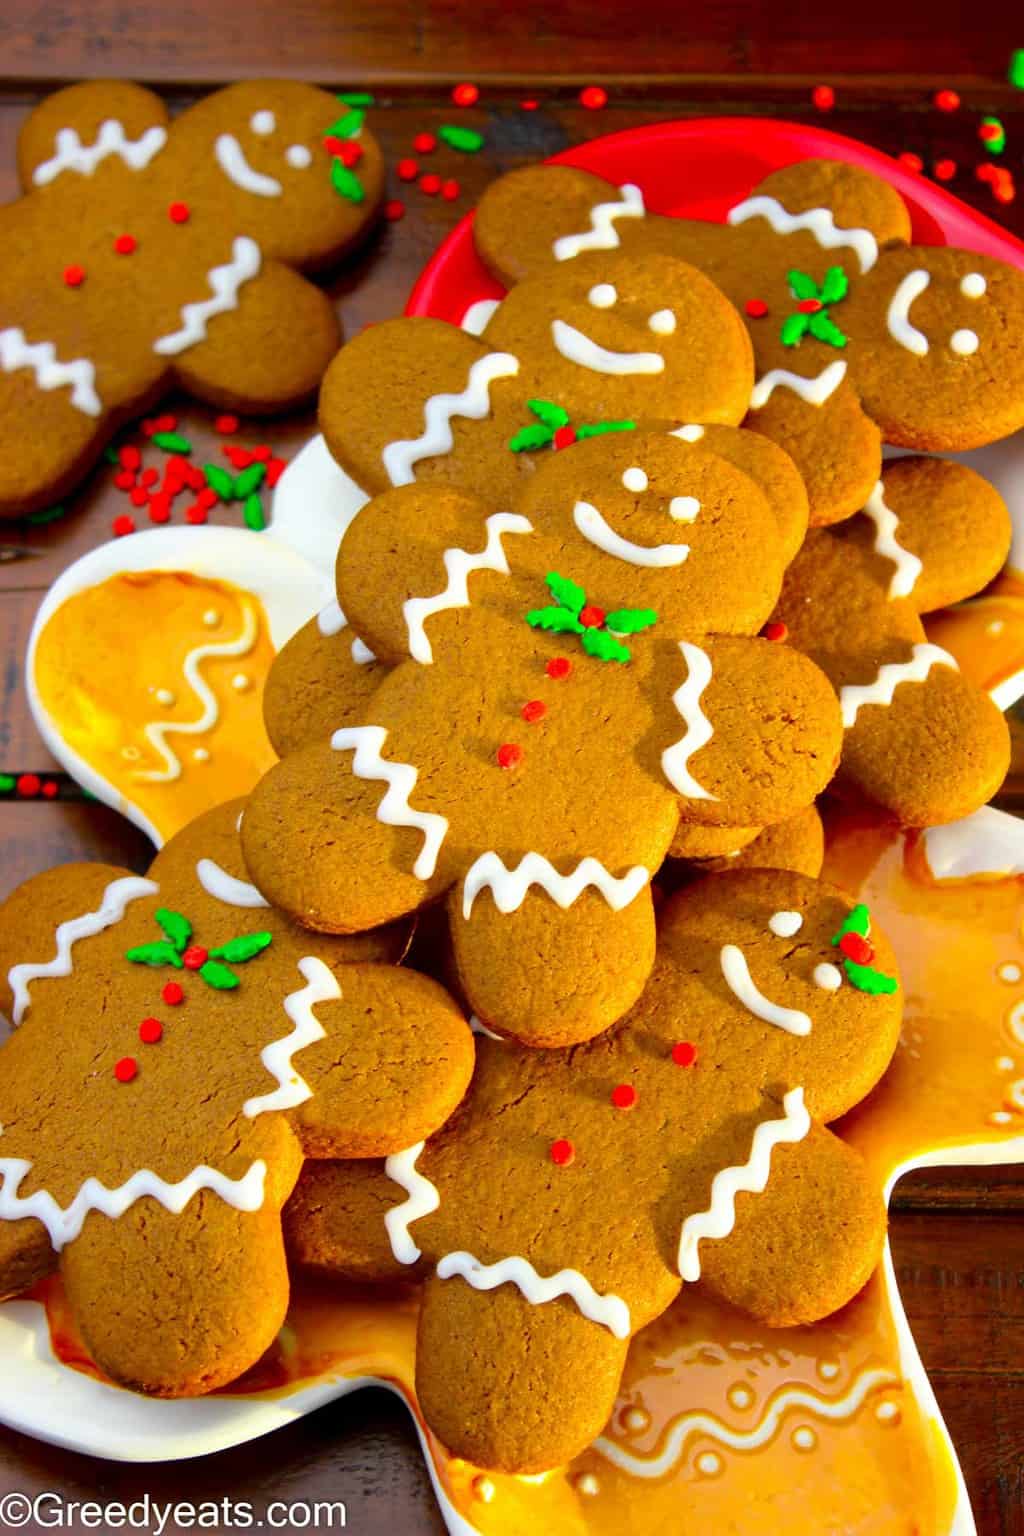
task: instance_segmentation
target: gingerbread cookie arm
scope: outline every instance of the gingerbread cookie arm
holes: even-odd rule
[[[271,744],[282,758],[309,744],[328,742],[336,729],[359,722],[372,695],[386,672],[348,623],[342,610],[334,603],[298,631],[275,658],[264,686],[263,718]]]
[[[688,443],[699,442],[748,475],[761,489],[775,515],[779,531],[780,551],[786,564],[794,557],[807,531],[809,515],[809,501],[805,483],[790,454],[764,433],[717,425],[706,426],[686,425],[671,434]]]
[[[842,160],[803,160],[769,174],[754,190],[750,201],[763,200],[760,210],[745,208],[747,218],[767,219],[778,233],[785,233],[786,215],[802,220],[800,227],[812,229],[824,247],[853,251],[862,272],[870,270],[878,259],[879,248],[889,243],[910,241],[911,227],[909,212],[901,196],[888,182]],[[735,208],[730,212],[729,223],[738,223]]]
[[[168,114],[164,102],[152,92],[129,82],[92,81],[72,85],[44,99],[29,115],[19,134],[17,157],[21,184],[28,193],[70,176],[106,176],[114,166],[141,173],[167,147]]]
[[[877,426],[865,413],[847,379],[847,362],[841,358],[825,364],[817,375],[808,377],[787,368],[771,369],[757,380],[744,426],[756,433],[761,433],[786,450],[804,482],[808,501],[808,519],[811,526],[827,525],[845,519],[864,506],[881,470],[881,436]]]

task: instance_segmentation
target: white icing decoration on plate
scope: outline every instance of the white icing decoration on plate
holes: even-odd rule
[[[205,748],[201,747],[194,750],[192,755],[195,762],[204,763],[210,761],[210,752]]]
[[[979,875],[995,875],[1004,876],[1024,874],[1024,822],[1008,813],[986,806],[966,817],[950,823],[925,829],[920,837],[929,871],[936,880],[964,879]]]
[[[751,410],[759,410],[765,406],[776,388],[783,387],[790,389],[808,404],[820,406],[827,401],[843,381],[847,371],[847,363],[840,359],[831,363],[815,378],[807,378],[782,368],[772,369],[756,382],[751,395],[750,406]]]
[[[800,912],[788,910],[782,910],[773,914],[768,923],[770,930],[777,936],[785,938],[793,937],[802,928],[804,919]]]
[[[235,691],[240,693],[248,691],[251,681],[247,674],[239,673],[233,676],[231,680],[231,686]]]
[[[955,330],[950,339],[950,347],[957,355],[970,356],[977,352],[980,342],[977,333],[970,329]]]
[[[745,200],[732,209],[727,216],[728,223],[735,226],[755,217],[765,218],[776,233],[783,234],[806,230],[812,234],[820,246],[826,249],[851,248],[857,255],[862,273],[870,271],[878,257],[878,242],[869,230],[861,228],[842,229],[837,227],[831,209],[817,208],[795,215],[789,213],[777,199],[762,194]]]
[[[649,328],[655,333],[661,335],[673,335],[677,326],[677,320],[674,311],[668,308],[664,308],[653,313],[648,320]]]
[[[103,407],[95,386],[95,365],[85,357],[66,362],[59,361],[53,342],[29,343],[19,327],[9,327],[0,331],[0,371],[11,373],[26,367],[33,371],[37,388],[47,391],[71,386],[70,404],[84,414],[95,417],[100,415]]]
[[[161,688],[156,690],[155,696],[158,703],[166,707],[172,707],[176,700],[176,695],[170,690],[165,688]]]
[[[202,858],[196,864],[196,876],[204,890],[215,899],[227,905],[238,908],[267,908],[271,905],[252,884],[231,875],[210,858]]]
[[[477,896],[485,887],[490,889],[499,912],[506,914],[520,908],[531,885],[540,886],[562,910],[570,907],[588,886],[596,888],[611,908],[617,912],[628,906],[649,882],[650,872],[641,865],[633,866],[624,876],[615,877],[594,857],[584,857],[571,874],[562,876],[542,854],[528,851],[514,869],[509,869],[495,851],[489,851],[478,857],[465,876],[463,891],[463,917],[468,920]]]
[[[205,627],[210,628],[216,627],[220,622],[221,616],[218,610],[214,609],[207,609],[202,616],[202,621]]]
[[[261,269],[262,258],[259,246],[248,236],[239,236],[233,240],[231,261],[211,269],[206,278],[214,296],[204,300],[186,304],[181,308],[181,328],[157,339],[153,346],[153,351],[162,356],[174,356],[204,340],[207,334],[207,322],[218,315],[237,308],[239,290],[244,284],[257,276]]]
[[[648,477],[642,468],[634,466],[626,469],[622,476],[622,485],[628,491],[639,494],[647,490],[649,482]]]
[[[443,1256],[437,1267],[437,1276],[442,1279],[460,1276],[476,1290],[491,1290],[505,1283],[513,1283],[531,1305],[544,1304],[562,1295],[568,1295],[585,1317],[608,1328],[617,1338],[626,1339],[630,1333],[630,1315],[627,1303],[614,1293],[600,1294],[579,1271],[567,1267],[548,1277],[542,1277],[531,1263],[523,1257],[512,1256],[490,1265],[484,1265],[469,1252],[459,1251]]]
[[[686,730],[682,738],[662,752],[661,763],[663,773],[678,793],[692,799],[715,800],[719,798],[708,791],[694,778],[688,767],[689,759],[712,739],[713,728],[701,708],[700,700],[712,677],[712,665],[707,653],[691,642],[679,641],[679,647],[688,667],[688,677],[672,696],[673,705],[684,721]]]
[[[426,1143],[421,1141],[385,1159],[385,1174],[406,1191],[408,1197],[401,1205],[390,1208],[385,1214],[384,1220],[394,1256],[398,1262],[407,1265],[416,1263],[421,1255],[421,1251],[410,1236],[409,1227],[411,1223],[430,1214],[439,1208],[442,1199],[436,1186],[416,1169],[416,1163]]]
[[[759,1194],[766,1188],[770,1174],[772,1151],[781,1143],[796,1144],[806,1137],[811,1127],[811,1119],[805,1106],[802,1086],[787,1091],[783,1099],[781,1118],[762,1121],[754,1131],[750,1155],[746,1163],[719,1170],[712,1181],[710,1205],[705,1211],[689,1215],[682,1224],[678,1254],[678,1269],[683,1280],[692,1283],[700,1279],[699,1243],[705,1240],[720,1240],[732,1232],[736,1219],[735,1200],[740,1192]]]
[[[617,352],[604,348],[582,332],[562,320],[557,319],[551,322],[552,339],[557,352],[568,361],[592,371],[618,376],[659,374],[664,370],[664,359],[659,352]]]
[[[476,360],[470,368],[466,388],[461,392],[435,395],[429,398],[424,407],[425,430],[419,438],[392,442],[383,449],[382,459],[386,473],[394,486],[409,484],[414,480],[413,467],[420,459],[438,456],[450,452],[454,443],[450,421],[457,416],[475,420],[484,419],[490,412],[490,385],[497,380],[518,375],[520,361],[509,353],[492,352]]]
[[[24,1159],[0,1157],[0,1174],[4,1178],[0,1193],[0,1220],[13,1221],[33,1217],[47,1228],[52,1246],[57,1252],[80,1235],[87,1215],[94,1210],[116,1220],[134,1204],[145,1197],[153,1198],[174,1215],[179,1215],[199,1192],[207,1189],[241,1212],[254,1212],[262,1208],[267,1167],[263,1160],[253,1162],[245,1176],[237,1181],[203,1164],[177,1183],[171,1185],[148,1169],[139,1171],[123,1184],[110,1190],[93,1176],[83,1183],[69,1207],[61,1208],[50,1193],[43,1189],[21,1199],[17,1190],[33,1165]]]
[[[498,512],[486,518],[487,539],[483,550],[473,554],[457,547],[444,550],[443,561],[448,578],[444,591],[429,597],[411,597],[403,603],[403,614],[408,632],[410,656],[422,664],[432,664],[433,652],[424,627],[426,621],[436,613],[450,609],[469,606],[468,577],[472,572],[486,570],[506,575],[510,572],[501,541],[505,534],[527,534],[533,532],[533,526],[526,517],[517,514]]]
[[[691,548],[685,544],[665,544],[654,546],[639,545],[622,537],[611,527],[593,504],[579,500],[574,507],[573,518],[576,528],[590,543],[612,557],[641,567],[661,569],[680,566],[688,557]]]
[[[866,705],[891,706],[896,688],[902,683],[923,682],[935,666],[947,666],[959,671],[955,657],[932,643],[916,643],[913,648],[912,657],[908,662],[882,664],[875,679],[870,684],[842,686],[839,693],[842,719],[844,729],[850,729],[855,723],[859,710]]]
[[[886,319],[887,329],[894,340],[916,356],[926,356],[929,351],[929,344],[926,336],[911,323],[909,316],[911,306],[927,289],[931,281],[930,273],[922,269],[915,269],[904,276],[895,291],[888,307]]]
[[[285,156],[286,161],[292,168],[299,169],[308,168],[312,162],[312,153],[305,144],[293,144],[286,149]]]
[[[282,184],[273,177],[259,172],[249,165],[241,145],[233,135],[224,133],[217,137],[214,146],[214,153],[221,170],[236,187],[246,192],[263,197],[277,197],[283,193]]]
[[[790,1008],[772,1001],[763,994],[752,979],[744,952],[737,945],[727,944],[720,950],[720,965],[723,976],[731,992],[750,1013],[768,1023],[796,1036],[807,1036],[811,1032],[812,1024],[808,1015],[800,1010]]]
[[[253,133],[262,136],[272,135],[276,127],[276,119],[274,113],[268,109],[263,109],[254,113],[250,119],[250,128]]]
[[[621,199],[596,205],[590,211],[590,229],[586,232],[559,237],[553,244],[553,255],[557,261],[572,259],[584,252],[598,250],[610,250],[620,247],[620,237],[613,224],[616,219],[631,217],[645,217],[644,201],[639,187],[627,183],[620,186]]]
[[[435,871],[438,856],[449,826],[447,819],[436,813],[417,811],[410,806],[409,797],[417,782],[418,770],[410,764],[384,762],[381,753],[389,732],[380,726],[368,725],[338,729],[332,737],[331,744],[335,751],[354,751],[351,771],[358,778],[385,781],[388,787],[377,808],[377,820],[387,825],[414,828],[423,834],[423,846],[413,866],[413,874],[420,880],[429,880]]]
[[[816,966],[813,972],[813,979],[816,985],[824,990],[832,992],[838,990],[842,983],[842,974],[838,967],[825,961]]]
[[[158,892],[159,886],[152,881],[138,877],[122,877],[110,883],[104,891],[100,905],[96,910],[65,921],[57,927],[55,937],[56,953],[50,961],[42,963],[20,963],[10,969],[7,980],[13,996],[12,1023],[19,1026],[30,1003],[29,988],[33,981],[43,978],[63,978],[72,974],[71,948],[80,939],[92,937],[121,921],[129,903]]]
[[[89,146],[83,145],[76,130],[62,127],[55,135],[55,155],[35,168],[32,179],[36,186],[48,184],[63,172],[69,170],[85,175],[92,175],[98,164],[110,155],[115,155],[133,170],[142,170],[167,143],[167,131],[161,126],[155,125],[146,130],[137,140],[127,140],[121,121],[108,119],[101,124],[95,141]]]
[[[983,296],[987,290],[987,283],[985,278],[981,273],[973,272],[965,275],[960,281],[960,291],[966,298],[977,299]]]
[[[923,568],[921,560],[898,543],[896,535],[899,524],[899,516],[884,502],[884,481],[878,480],[863,512],[874,524],[877,531],[873,549],[881,556],[892,561],[896,568],[890,582],[888,593],[889,598],[907,597],[912,592]]]
[[[618,296],[617,291],[613,284],[604,282],[594,285],[588,292],[588,301],[593,307],[601,309],[612,307],[617,301]]]
[[[284,998],[284,1010],[294,1027],[289,1034],[267,1045],[261,1052],[261,1060],[268,1073],[277,1080],[278,1087],[271,1092],[248,1099],[243,1106],[244,1115],[252,1120],[264,1112],[291,1110],[313,1096],[313,1090],[295,1067],[293,1058],[297,1052],[325,1038],[327,1032],[314,1015],[313,1008],[318,1004],[342,999],[342,990],[335,976],[321,959],[307,956],[296,962],[306,985]]]

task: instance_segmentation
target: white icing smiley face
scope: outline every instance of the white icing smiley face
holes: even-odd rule
[[[250,163],[239,139],[233,134],[225,133],[218,136],[214,145],[214,154],[220,169],[237,188],[254,195],[264,197],[280,197],[284,191],[284,185],[275,176],[256,170]],[[270,109],[260,109],[253,113],[249,121],[249,130],[258,139],[266,139],[277,131],[277,119]],[[313,160],[312,151],[304,143],[293,143],[282,152],[285,163],[294,170],[308,169]]]
[[[595,505],[586,501],[576,501],[572,518],[578,531],[594,546],[612,557],[640,567],[660,569],[682,565],[689,556],[690,546],[684,543],[667,542],[652,546],[629,541],[614,529]],[[668,516],[675,522],[692,523],[700,511],[700,502],[694,496],[678,495],[671,498],[667,508]],[[626,468],[621,477],[621,484],[626,491],[639,498],[649,489],[648,475],[642,467],[635,465]]]
[[[619,375],[660,373],[664,370],[665,360],[659,353],[647,351],[622,352],[609,349],[597,342],[585,332],[559,319],[552,321],[552,336],[556,349],[566,360],[596,372]],[[601,310],[611,310],[619,301],[618,291],[612,283],[603,282],[595,285],[588,291],[587,298],[592,307]],[[676,316],[670,308],[663,308],[651,313],[646,323],[653,334],[666,336],[676,331]]]
[[[766,996],[754,981],[744,952],[739,946],[730,944],[722,947],[720,954],[721,973],[729,989],[746,1010],[759,1019],[796,1036],[808,1036],[812,1031],[812,1020],[806,1012],[785,1005]],[[772,934],[783,939],[795,938],[803,928],[804,918],[801,913],[791,910],[779,910],[770,916],[767,927]],[[815,986],[828,993],[836,992],[843,984],[843,974],[832,962],[821,962],[814,967],[811,978]]]
[[[923,357],[928,355],[931,345],[927,336],[911,320],[911,308],[926,291],[932,282],[931,274],[923,269],[915,269],[905,275],[895,290],[887,310],[886,323],[890,335],[897,343],[916,356]],[[955,355],[966,357],[974,355],[978,350],[980,343],[976,332],[969,328],[957,328],[949,335],[947,345]],[[962,296],[973,301],[983,298],[987,290],[986,278],[979,272],[971,272],[962,277],[958,289]]]

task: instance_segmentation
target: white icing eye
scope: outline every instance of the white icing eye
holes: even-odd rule
[[[591,288],[588,294],[588,300],[592,306],[602,309],[611,307],[617,302],[618,296],[616,288],[611,283],[600,283]]]
[[[285,153],[285,159],[291,167],[299,169],[308,168],[312,160],[312,154],[306,145],[296,144],[289,147]]]
[[[788,910],[782,910],[772,915],[768,925],[771,931],[779,937],[788,938],[793,936],[803,927],[803,917],[799,912]]]
[[[700,510],[701,504],[697,498],[690,496],[677,496],[670,501],[668,510],[670,515],[674,520],[688,523],[693,522]]]
[[[646,474],[640,467],[630,467],[622,474],[622,484],[625,489],[631,492],[640,493],[646,490],[649,482]]]
[[[675,430],[669,434],[689,443],[694,443],[701,440],[705,434],[705,427],[695,424],[687,424]]]
[[[966,297],[973,299],[981,298],[987,290],[987,283],[985,277],[979,273],[969,273],[964,276],[960,284],[960,291]]]
[[[675,332],[677,323],[675,313],[670,309],[662,309],[651,315],[648,322],[650,329],[658,335],[669,335]]]
[[[836,966],[830,963],[822,963],[817,966],[813,973],[813,979],[816,985],[824,990],[832,992],[838,990],[842,983],[842,974]]]
[[[250,127],[253,133],[262,136],[267,136],[274,132],[276,125],[276,120],[273,112],[267,109],[255,112],[250,120]]]
[[[968,356],[973,355],[979,348],[979,336],[971,329],[962,329],[954,332],[950,339],[950,348],[959,355]]]

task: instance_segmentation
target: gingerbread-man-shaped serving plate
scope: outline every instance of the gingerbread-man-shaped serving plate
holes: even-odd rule
[[[571,1536],[657,1528],[820,1531],[830,1521],[857,1535],[914,1528],[931,1536],[962,1536],[975,1530],[963,1480],[910,1332],[888,1256],[864,1292],[842,1312],[815,1327],[768,1331],[750,1324],[694,1285],[632,1345],[618,1403],[603,1435],[570,1466],[534,1479],[492,1475],[451,1459],[422,1426],[413,1391],[416,1296],[340,1295],[300,1279],[286,1327],[260,1366],[231,1391],[191,1402],[144,1400],[103,1382],[78,1340],[58,1282],[0,1308],[0,1420],[38,1437],[96,1455],[142,1461],[199,1455],[256,1438],[372,1381],[397,1391],[412,1411],[445,1519],[455,1536],[502,1536],[528,1528]],[[907,993],[903,1037],[884,1083],[838,1129],[866,1155],[880,1186],[889,1191],[903,1171],[925,1165],[1024,1161],[1024,830],[1012,817],[986,810],[938,831],[903,834],[862,815],[832,822],[824,875],[867,904],[898,950]],[[1024,265],[1018,244],[947,196],[872,151],[816,129],[725,121],[663,125],[590,143],[562,158],[620,183],[638,184],[649,205],[665,212],[718,219],[769,171],[808,154],[845,157],[885,175],[908,200],[921,241],[949,241]],[[1008,568],[990,594],[931,623],[968,671],[1006,708],[1024,691],[1024,580]],[[476,261],[467,220],[432,262],[412,298],[412,312],[436,314],[480,333],[501,293]],[[335,539],[364,498],[315,438],[280,480],[274,527],[288,504],[330,509]],[[971,457],[999,486],[1024,530],[1024,473],[1019,437]],[[845,1489],[849,1507],[836,1509],[836,1489]]]

